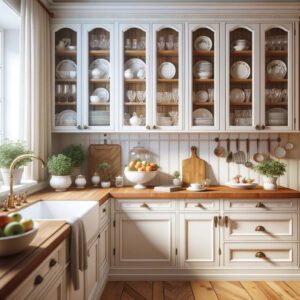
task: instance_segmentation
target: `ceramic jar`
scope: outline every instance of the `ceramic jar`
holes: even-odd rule
[[[263,179],[263,186],[265,190],[273,190],[277,189],[277,177],[272,177],[264,176]]]
[[[52,175],[50,181],[50,185],[54,190],[59,192],[66,191],[66,189],[70,187],[72,183],[71,176],[69,175],[64,176],[60,176]]]
[[[78,175],[75,180],[75,183],[78,189],[82,189],[85,188],[85,187],[87,183],[86,179],[84,175]]]
[[[93,176],[91,177],[91,181],[94,187],[98,187],[100,182],[100,177],[98,172],[94,172]]]
[[[118,187],[123,187],[124,185],[124,181],[122,176],[117,176],[115,179],[115,186]]]
[[[141,123],[141,117],[140,119],[134,111],[133,115],[129,120],[130,125],[135,126],[139,126]]]
[[[173,178],[173,185],[176,186],[182,186],[182,182],[180,178]]]
[[[111,186],[111,182],[109,181],[101,181],[101,187],[104,188],[110,188]]]

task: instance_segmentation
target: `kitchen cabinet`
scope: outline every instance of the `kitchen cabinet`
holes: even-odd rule
[[[219,224],[220,219],[218,213],[185,213],[180,215],[180,260],[182,268],[192,268],[211,267],[219,265],[219,233],[220,229]]]
[[[51,300],[62,300],[66,299],[66,290],[67,292],[66,285],[66,272],[64,271],[61,275],[52,282],[51,283],[47,289],[40,295],[39,296],[40,299]]]

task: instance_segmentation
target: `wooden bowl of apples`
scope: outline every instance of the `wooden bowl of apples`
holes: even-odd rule
[[[19,253],[27,249],[29,245],[36,235],[39,229],[39,224],[30,219],[23,219],[21,215],[17,212],[8,215],[4,214],[0,216],[0,256],[7,256]]]

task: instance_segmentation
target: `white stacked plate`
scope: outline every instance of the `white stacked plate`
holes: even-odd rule
[[[193,114],[194,124],[197,126],[212,126],[214,121],[213,122],[213,117],[212,113],[209,110],[201,108],[194,111],[193,110]]]
[[[109,125],[110,116],[110,112],[108,111],[104,111],[97,110],[93,111],[90,111],[89,114],[90,125],[95,125],[93,126],[102,125]]]
[[[273,126],[283,126],[287,124],[287,110],[283,108],[272,108],[267,111],[267,117],[268,125]]]
[[[158,116],[158,124],[161,126],[172,126],[172,121],[171,117],[165,116]]]

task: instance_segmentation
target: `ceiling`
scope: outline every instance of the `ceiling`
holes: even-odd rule
[[[19,29],[20,25],[20,17],[14,10],[1,0],[0,1],[0,28],[7,29]]]

